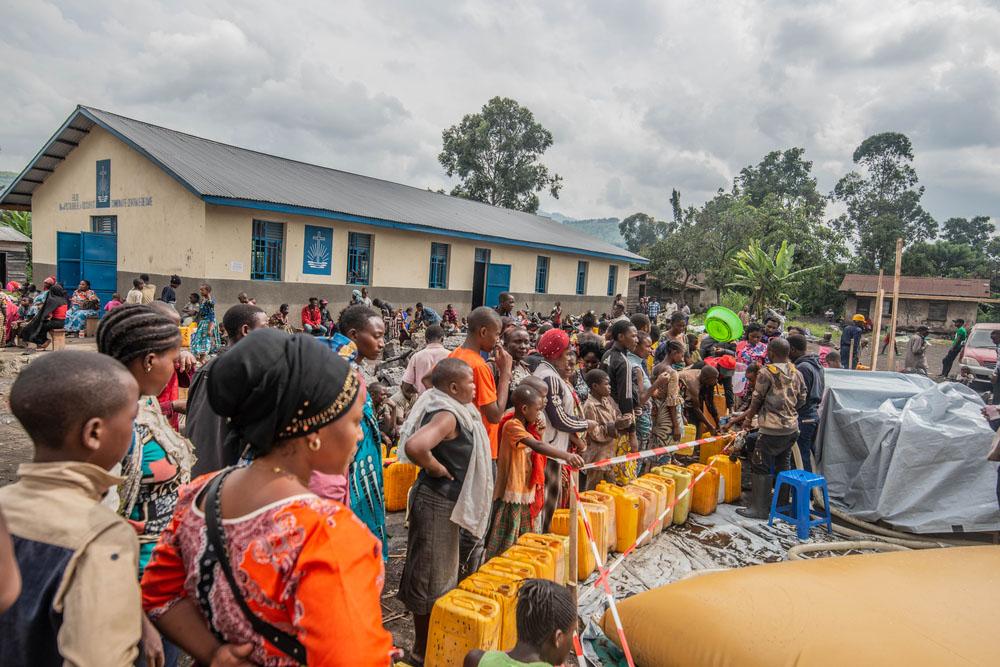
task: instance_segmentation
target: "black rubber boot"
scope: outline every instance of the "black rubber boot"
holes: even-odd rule
[[[769,518],[772,492],[772,479],[770,474],[751,474],[752,484],[750,502],[749,507],[739,508],[735,511],[740,515],[748,518],[759,519],[765,519]]]

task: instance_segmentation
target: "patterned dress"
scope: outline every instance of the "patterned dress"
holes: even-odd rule
[[[363,434],[348,472],[350,506],[355,515],[368,527],[373,535],[380,541],[383,559],[388,561],[388,541],[385,527],[384,486],[380,431],[370,394],[367,394],[361,423]],[[331,337],[317,339],[329,346],[359,370],[358,355],[355,343],[342,334],[338,333]]]
[[[119,513],[126,518],[138,534],[140,546],[139,567],[140,575],[148,562],[160,536],[171,520],[177,501],[179,488],[190,481],[190,472],[194,462],[193,446],[189,441],[178,434],[163,415],[156,397],[146,396],[140,398],[139,412],[133,426],[133,438],[131,446],[122,463],[122,474],[126,479],[122,488]]]
[[[198,317],[198,326],[191,338],[190,351],[196,356],[210,355],[217,353],[221,345],[219,328],[216,323],[215,302],[214,297],[209,297],[200,303]]]
[[[536,472],[532,459],[533,450],[524,443],[526,437],[541,441],[541,436],[534,425],[526,427],[510,412],[502,418],[500,426],[501,433],[497,463],[498,468],[494,492],[494,499],[491,520],[485,539],[484,559],[489,559],[500,554],[516,543],[518,538],[525,533],[541,531],[542,512],[538,511],[532,517],[532,505],[537,495],[544,492],[544,463]]]
[[[366,527],[342,504],[307,494],[285,498],[239,518],[224,519],[224,539],[235,578],[252,613],[280,629],[291,634],[305,647],[308,665],[391,665],[392,637],[383,627],[379,599],[384,585],[384,570],[379,547]],[[222,641],[233,644],[252,643],[251,663],[271,667],[287,667],[298,664],[254,632],[235,600],[218,563],[203,571],[207,546],[204,512],[197,505],[198,495],[214,475],[205,475],[183,489],[172,520],[145,571],[142,584],[144,610],[155,620],[184,598],[195,600],[211,630]]]
[[[76,290],[70,298],[70,305],[66,317],[64,327],[66,331],[72,333],[84,330],[87,318],[95,318],[99,317],[99,304],[97,309],[84,309],[84,304],[91,302],[95,302],[99,303],[98,297],[93,290],[88,290],[84,291]]]

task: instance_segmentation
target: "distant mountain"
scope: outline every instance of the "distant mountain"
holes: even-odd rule
[[[626,245],[618,227],[620,220],[616,218],[578,219],[570,218],[559,213],[538,212],[539,214],[567,226],[620,248],[625,249]]]
[[[17,177],[18,174],[15,172],[4,171],[0,171],[0,190],[2,190]]]

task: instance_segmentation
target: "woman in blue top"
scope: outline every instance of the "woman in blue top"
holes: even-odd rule
[[[140,385],[139,412],[134,423],[132,444],[122,463],[124,481],[118,490],[119,500],[118,512],[136,529],[140,545],[138,577],[149,561],[160,535],[172,519],[180,487],[190,482],[194,458],[193,445],[175,431],[161,411],[157,397],[180,364],[193,365],[193,358],[180,350],[180,333],[176,322],[150,305],[123,305],[109,312],[101,321],[96,336],[98,351],[122,362]],[[149,665],[151,647],[159,644],[155,629],[148,623],[143,624],[144,651]],[[176,649],[164,641],[163,648],[168,666],[176,663]]]
[[[381,434],[369,393],[364,406],[362,421],[363,438],[358,442],[358,448],[349,469],[348,478],[350,508],[381,542],[383,559],[388,560],[388,541],[385,529],[385,516],[381,446]],[[364,305],[354,305],[348,307],[340,314],[337,333],[332,337],[319,339],[359,369],[363,359],[376,360],[384,349],[384,323],[381,314]]]
[[[191,353],[202,360],[209,355],[217,353],[221,345],[221,340],[216,318],[215,307],[216,303],[211,294],[212,290],[211,286],[207,284],[202,284],[199,289],[202,299],[197,317],[198,321],[198,326],[191,338]]]

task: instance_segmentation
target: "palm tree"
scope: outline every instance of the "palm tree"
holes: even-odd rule
[[[26,211],[0,210],[0,225],[10,227],[30,238],[32,236],[31,219],[31,213]],[[28,243],[25,248],[26,256],[26,279],[30,284],[32,277],[32,244]]]
[[[774,254],[762,248],[759,241],[753,240],[747,248],[737,252],[733,259],[735,270],[733,281],[727,286],[742,288],[749,291],[751,295],[750,312],[762,317],[766,309],[771,306],[780,306],[785,304],[798,305],[790,296],[800,284],[806,274],[819,268],[818,266],[793,270],[793,263],[795,247],[784,241]]]

